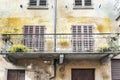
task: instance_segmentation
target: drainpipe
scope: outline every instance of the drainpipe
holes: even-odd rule
[[[56,52],[56,32],[57,20],[57,0],[54,0],[54,52]]]
[[[53,76],[52,76],[48,79],[51,80],[55,78],[56,76],[57,65],[57,61],[59,60],[55,59],[54,58],[53,66],[54,70],[53,68],[54,71]]]

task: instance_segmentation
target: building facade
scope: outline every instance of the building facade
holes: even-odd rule
[[[120,1],[118,0],[116,0],[114,4],[114,8],[115,16],[115,20],[117,21],[118,27],[120,24]]]
[[[108,5],[112,5],[112,1],[106,0],[49,0],[0,0],[0,35],[1,33],[0,40],[1,55],[0,58],[0,80],[90,80],[111,80],[120,79],[119,76],[114,78],[114,74],[112,74],[114,68],[110,66],[114,64],[114,60],[111,64],[111,60],[119,54],[119,48],[118,44],[119,38],[118,39],[119,33],[114,33],[115,29],[115,25],[111,25],[113,23],[111,19],[111,10],[107,7],[111,7]]]

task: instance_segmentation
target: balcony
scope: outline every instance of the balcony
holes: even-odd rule
[[[27,53],[108,53],[119,52],[120,50],[120,48],[118,44],[119,40],[119,34],[102,33],[96,33],[92,34],[55,34],[57,35],[53,34],[3,34],[2,37],[2,41],[1,52],[4,53],[14,53],[14,52],[18,53],[22,52]],[[17,48],[19,50],[10,50],[14,47],[19,47],[17,46],[27,49],[27,51],[23,51]],[[56,43],[53,42],[56,40]],[[56,38],[53,37],[57,36],[56,37]],[[55,46],[57,47],[54,47]]]
[[[112,58],[120,53],[120,48],[118,44],[120,40],[119,40],[120,38],[119,33],[95,33],[91,34],[53,34],[2,34],[1,39],[1,53],[0,53],[7,61],[14,62],[14,64],[17,60],[28,59],[40,59],[47,60],[60,59],[60,61],[63,61],[64,58],[69,59],[95,59],[99,60],[103,63],[105,59],[106,62],[109,57],[111,57]]]

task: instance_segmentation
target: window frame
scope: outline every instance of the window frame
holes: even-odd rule
[[[48,9],[48,0],[46,0],[46,5],[40,5],[40,0],[36,0],[36,5],[30,5],[30,0],[29,0],[28,9]]]
[[[93,4],[92,0],[91,1],[91,5],[89,6],[85,5],[85,0],[82,0],[82,5],[75,5],[75,0],[74,0],[73,7],[73,9],[93,9]]]

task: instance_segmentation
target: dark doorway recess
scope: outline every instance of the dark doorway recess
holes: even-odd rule
[[[8,70],[8,73],[7,80],[25,80],[25,70]]]
[[[95,69],[72,69],[72,80],[95,80]]]

